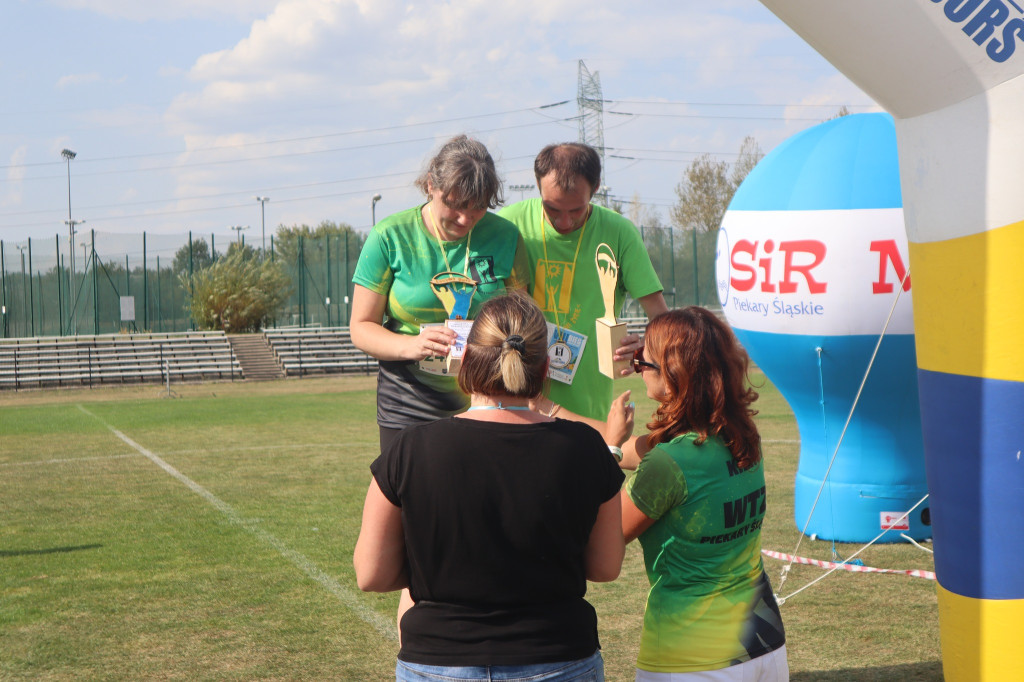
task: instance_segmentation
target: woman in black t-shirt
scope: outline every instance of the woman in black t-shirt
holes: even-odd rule
[[[624,554],[619,493],[623,475],[599,433],[584,424],[554,419],[529,409],[528,403],[541,394],[547,369],[546,323],[537,305],[527,296],[511,294],[490,300],[481,308],[470,331],[458,383],[472,400],[465,414],[405,429],[371,466],[373,479],[368,490],[354,562],[360,589],[391,592],[408,586],[415,604],[401,619],[402,643],[395,674],[398,681],[432,679],[439,675],[468,680],[489,679],[488,675],[514,673],[537,680],[604,679],[595,612],[585,599],[586,581],[610,581],[618,576]],[[611,409],[627,410],[620,399]]]

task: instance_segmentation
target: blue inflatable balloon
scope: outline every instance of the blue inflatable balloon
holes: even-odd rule
[[[841,117],[794,135],[761,160],[738,189],[723,220],[719,236],[716,270],[719,296],[725,315],[752,358],[788,400],[797,420],[801,439],[799,466],[795,483],[795,523],[810,535],[843,542],[867,542],[886,530],[882,542],[902,541],[901,532],[920,540],[931,536],[926,503],[899,521],[927,492],[918,394],[907,242],[904,228],[894,123],[889,114],[862,114]],[[872,357],[873,363],[850,421],[846,423]]]

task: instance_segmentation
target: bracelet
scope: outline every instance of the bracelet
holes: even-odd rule
[[[623,459],[623,451],[621,447],[613,445],[608,445],[609,450],[614,457],[615,457],[616,461],[621,463]]]

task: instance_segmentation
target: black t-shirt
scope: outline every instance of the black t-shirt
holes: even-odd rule
[[[402,509],[411,594],[416,604],[403,616],[401,660],[431,665],[516,665],[573,660],[590,656],[598,649],[596,613],[585,600],[586,586],[583,555],[600,506],[618,493],[624,476],[598,433],[587,425],[561,420],[539,424],[500,424],[461,418],[450,418],[406,428],[370,468],[384,496]]]

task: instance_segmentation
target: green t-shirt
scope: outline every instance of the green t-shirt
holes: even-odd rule
[[[720,437],[710,437],[702,446],[694,444],[695,434],[684,434],[651,450],[643,459],[626,490],[639,511],[657,521],[639,537],[651,586],[647,601],[637,667],[652,672],[686,672],[720,669],[769,653],[786,643],[782,620],[761,560],[760,528],[766,511],[765,483],[762,462],[741,472]]]
[[[526,288],[528,276],[525,251],[521,237],[513,224],[492,213],[486,213],[465,238],[440,244],[426,229],[419,206],[389,216],[375,225],[363,245],[352,281],[387,298],[384,327],[397,333],[417,335],[422,324],[443,322],[448,316],[446,309],[431,287],[430,278],[449,270],[466,274],[478,283],[469,310],[471,320],[485,301],[512,288]],[[378,423],[389,428],[398,428],[451,415],[461,411],[468,405],[468,398],[460,392],[454,376],[432,374],[421,371],[417,362],[381,361],[378,379]],[[467,246],[470,250],[467,268]]]
[[[580,415],[601,420],[606,419],[613,395],[613,380],[599,373],[595,334],[595,320],[604,316],[604,304],[595,261],[597,248],[603,243],[611,248],[619,267],[614,306],[616,315],[621,308],[626,293],[637,299],[663,290],[637,228],[627,219],[614,211],[595,205],[586,224],[568,235],[561,235],[544,219],[542,200],[535,198],[516,203],[501,210],[499,214],[516,224],[523,236],[531,269],[531,293],[549,321],[585,335],[587,342],[571,385],[555,380],[550,381],[549,396],[551,400]]]

